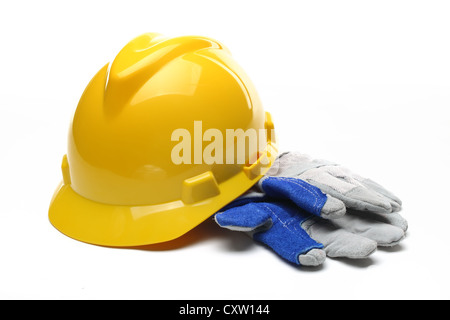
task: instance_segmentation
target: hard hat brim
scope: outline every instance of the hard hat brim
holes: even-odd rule
[[[271,151],[266,153],[269,163],[257,175],[249,177],[248,173],[242,172],[220,184],[220,194],[202,201],[191,204],[187,204],[180,200],[157,205],[143,206],[110,205],[93,201],[81,196],[72,189],[70,184],[61,183],[56,190],[51,202],[49,210],[49,219],[52,225],[65,235],[80,241],[92,244],[117,247],[126,247],[146,245],[169,241],[177,238],[191,230],[252,187],[273,164],[277,152],[274,145],[269,145]]]

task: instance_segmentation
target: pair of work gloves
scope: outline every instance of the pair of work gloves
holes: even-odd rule
[[[251,236],[255,241],[260,242],[271,248],[281,257],[294,264],[306,266],[320,266],[327,257],[342,257],[356,259],[363,259],[375,252],[378,247],[391,247],[397,245],[405,236],[408,225],[406,220],[398,213],[403,205],[400,199],[372,180],[364,178],[337,164],[322,160],[315,160],[306,155],[287,151],[279,156],[267,174],[248,192],[215,214],[214,219],[221,227],[236,231],[244,232]]]

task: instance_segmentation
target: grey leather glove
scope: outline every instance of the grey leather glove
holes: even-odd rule
[[[376,182],[356,174],[342,166],[328,161],[314,159],[304,154],[293,152],[287,152],[280,155],[275,163],[264,178],[257,185],[262,192],[276,198],[289,198],[289,191],[283,190],[272,190],[270,184],[264,182],[269,177],[301,179],[316,187],[329,196],[342,202],[346,210],[344,215],[326,219],[313,215],[302,223],[302,228],[316,241],[323,244],[327,256],[334,257],[365,258],[375,250],[370,251],[370,247],[383,246],[388,247],[397,245],[405,236],[408,226],[407,221],[398,213],[402,208],[402,203],[399,198]]]

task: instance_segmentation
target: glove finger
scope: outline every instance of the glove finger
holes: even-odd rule
[[[301,223],[311,215],[303,211],[298,209],[295,205],[287,201],[285,202],[259,204],[271,214],[271,220],[272,224],[269,230],[256,230],[253,235],[253,239],[262,243],[273,249],[278,255],[290,262],[299,265],[305,264],[309,266],[317,266],[324,262],[326,255],[321,250],[324,246],[312,239],[301,226]]]
[[[339,168],[348,176],[356,180],[367,188],[368,188],[385,197],[390,203],[392,208],[392,212],[397,212],[401,210],[402,202],[399,198],[379,184],[372,180],[363,177],[350,171],[349,169],[344,167]]]
[[[299,255],[298,259],[300,264],[300,265],[305,266],[315,267],[321,265],[322,265],[326,258],[326,253],[324,250],[320,249],[313,249],[308,252],[304,254]]]
[[[346,211],[345,204],[341,201],[323,193],[320,189],[311,185],[300,179],[283,177],[266,177],[259,182],[260,188],[269,196],[279,199],[289,199],[302,209],[308,212],[326,219],[331,219],[340,217],[345,214]]]
[[[383,220],[387,223],[397,227],[401,229],[406,233],[406,232],[408,229],[408,224],[407,220],[397,213],[390,213],[392,214],[383,215]]]
[[[380,246],[388,247],[397,245],[405,236],[405,231],[401,228],[391,224],[380,221],[373,214],[369,215],[365,213],[351,211],[345,216],[340,219],[332,222],[334,225],[347,231],[375,241]]]
[[[301,228],[301,224],[310,214],[299,210],[293,203],[287,202],[274,202],[268,203],[264,202],[250,203],[237,207],[233,207],[222,212],[217,213],[214,217],[219,226],[235,231],[243,231],[248,233],[253,239],[266,245],[274,250],[278,255],[287,260],[298,265],[318,266],[324,262],[326,255],[322,252],[323,245],[315,241]]]
[[[266,245],[276,252],[280,256],[290,262],[298,265],[311,266],[319,266],[325,261],[326,255],[322,249],[323,245],[312,239],[299,225],[295,232],[290,231],[281,223],[275,223],[270,232],[257,232],[253,234],[253,239]]]
[[[355,201],[355,205],[354,209],[361,210],[367,210],[375,212],[392,212],[391,198],[390,199],[372,189],[367,187],[354,177],[358,177],[349,170],[341,166],[327,166],[322,169],[329,173],[335,179],[330,179],[330,181],[335,184],[329,185],[336,190],[342,190],[342,194]]]
[[[342,217],[346,212],[346,208],[344,203],[340,200],[336,198],[335,198],[328,194],[327,196],[327,200],[324,205],[321,211],[320,217],[326,219],[336,219]]]
[[[328,221],[316,218],[312,218],[303,222],[302,226],[309,235],[315,240],[323,244],[324,245],[324,249],[328,257],[339,258],[363,259],[366,258],[376,251],[377,247],[377,243],[372,240],[349,232],[343,229],[337,227]]]
[[[363,210],[386,213],[393,211],[389,201],[380,195],[364,186],[356,180],[349,177],[347,173],[343,171],[340,167],[334,166],[327,166],[309,170],[303,173],[298,177],[317,187],[326,193],[344,202],[347,207],[357,210]]]
[[[345,204],[347,208],[363,211],[368,211],[380,213],[388,213],[392,212],[392,207],[389,201],[375,192],[363,186],[353,186],[353,188],[344,192],[335,186],[343,182],[336,182],[341,179],[336,178],[333,184],[324,184],[320,181],[306,180],[311,184],[317,187],[326,193],[340,200]]]
[[[369,179],[364,179],[361,183],[367,187],[384,196],[390,201],[392,209],[392,212],[397,212],[401,210],[402,205],[402,201],[396,196],[391,192],[386,189],[377,183]]]
[[[357,200],[367,203],[371,206],[375,206],[377,208],[373,208],[369,211],[378,212],[392,212],[391,199],[379,193],[375,190],[368,187],[361,182],[362,177],[359,176],[353,173],[348,169],[344,167],[340,166],[328,166],[324,168],[329,174],[333,176],[338,180],[344,181],[349,184],[355,186],[350,190],[346,192],[345,191],[345,195]]]
[[[376,221],[377,221],[397,227],[401,229],[405,232],[408,230],[408,223],[406,219],[399,214],[397,213],[391,213],[387,214],[379,213],[367,212],[363,212],[351,210],[349,210],[350,214],[354,216],[361,216],[362,218],[369,219]]]
[[[269,212],[263,208],[260,204],[254,203],[249,203],[244,205],[225,210],[225,211],[215,214],[214,218],[217,224],[222,227],[235,231],[239,231],[248,232],[253,231],[257,229],[271,224],[271,216]]]

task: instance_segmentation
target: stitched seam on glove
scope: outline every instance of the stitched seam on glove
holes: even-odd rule
[[[286,222],[279,218],[275,211],[265,204],[262,204],[262,206],[271,212],[274,217],[280,222],[284,229],[297,237],[299,237],[305,241],[309,239],[304,236],[309,236],[302,227],[302,223],[305,221],[299,221],[295,219],[290,219],[290,221]],[[298,257],[299,253],[296,251],[287,250],[283,250],[286,254],[283,256],[290,256],[289,260],[299,264]],[[317,248],[323,248],[323,245],[310,238],[308,238],[316,243],[310,245],[301,251],[307,252],[312,249]],[[260,233],[258,230],[255,230],[255,234]],[[262,233],[267,230],[261,230]],[[306,219],[304,220],[309,220],[309,217]],[[272,219],[272,226],[274,223]]]
[[[288,226],[294,222],[298,222],[293,219],[287,223],[280,219],[278,215],[268,206],[265,204],[262,205],[271,212],[283,226],[283,227],[291,233],[297,235],[295,236],[299,236],[299,234],[295,232],[298,231],[299,231],[296,226],[296,224],[293,225],[293,229]],[[301,222],[300,223],[299,221],[298,226],[300,226]]]

